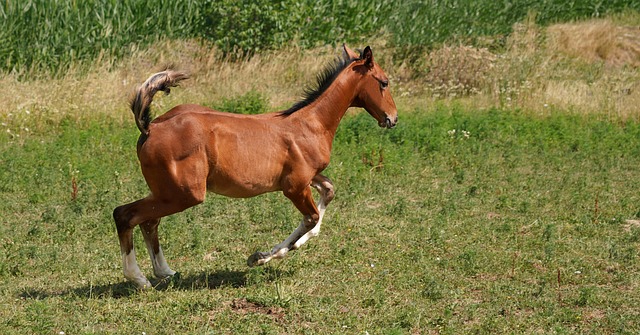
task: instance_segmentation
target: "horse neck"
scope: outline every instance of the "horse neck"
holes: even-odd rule
[[[331,142],[342,118],[355,99],[358,80],[358,76],[347,68],[340,74],[330,86],[318,99],[308,106],[295,113],[302,117],[303,122],[316,126],[320,125],[331,137]]]

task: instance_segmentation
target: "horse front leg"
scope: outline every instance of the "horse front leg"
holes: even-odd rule
[[[269,252],[257,252],[250,256],[247,261],[248,266],[252,267],[258,265],[262,265],[274,258],[283,258],[289,250],[293,247],[293,243],[308,232],[313,229],[317,222],[319,217],[319,213],[314,203],[312,195],[311,187],[307,186],[301,192],[283,192],[286,197],[290,199],[299,211],[303,214],[303,218],[302,222],[294,232],[286,239],[281,243],[277,245]]]
[[[311,237],[315,237],[319,234],[324,214],[327,206],[335,196],[334,187],[330,179],[318,173],[313,179],[311,185],[317,190],[320,195],[320,199],[316,205],[319,213],[318,221],[312,229],[296,240],[290,250],[294,250],[298,248],[308,241]]]
[[[312,180],[311,185],[319,192],[320,196],[318,203],[314,205],[311,193],[311,188],[307,188],[301,196],[287,195],[292,201],[304,216],[302,221],[293,233],[287,237],[284,241],[277,245],[269,252],[256,252],[250,257],[247,262],[249,266],[262,265],[274,258],[282,258],[291,250],[297,249],[312,237],[318,235],[326,207],[330,201],[334,198],[334,188],[330,179],[318,173]]]

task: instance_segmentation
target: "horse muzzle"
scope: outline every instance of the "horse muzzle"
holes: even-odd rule
[[[385,117],[385,120],[381,122],[379,122],[379,125],[380,127],[389,129],[395,127],[396,123],[397,124],[398,119],[397,115],[393,120],[389,117]]]

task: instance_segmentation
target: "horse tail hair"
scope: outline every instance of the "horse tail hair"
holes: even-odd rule
[[[158,91],[162,91],[169,95],[171,86],[172,87],[178,86],[179,82],[190,77],[186,73],[168,68],[163,71],[153,74],[141,85],[136,89],[130,101],[130,107],[134,115],[136,124],[138,128],[143,135],[148,135],[149,131],[148,128],[151,121],[150,110],[150,106],[154,96]]]

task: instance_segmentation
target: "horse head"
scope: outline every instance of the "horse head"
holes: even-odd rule
[[[398,120],[397,109],[389,88],[389,82],[388,78],[380,66],[375,62],[371,48],[368,45],[359,55],[344,45],[343,57],[354,60],[351,66],[352,71],[360,75],[361,77],[356,94],[351,106],[363,108],[372,116],[377,120],[380,127],[391,128],[395,126]]]

